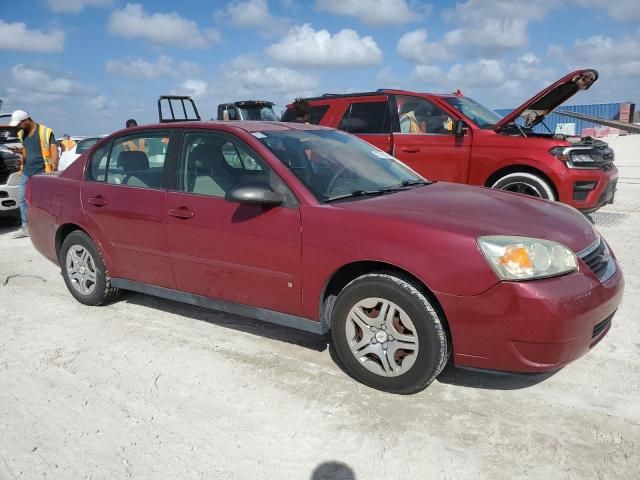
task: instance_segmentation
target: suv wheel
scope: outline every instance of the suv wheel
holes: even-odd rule
[[[59,258],[64,280],[71,294],[81,303],[92,306],[101,305],[119,296],[120,290],[110,286],[108,273],[102,257],[94,243],[86,233],[76,230],[71,233],[65,238],[60,251]]]
[[[387,274],[368,274],[355,279],[342,290],[333,309],[332,324],[332,338],[338,357],[348,371],[359,381],[371,387],[392,393],[409,394],[423,390],[432,382],[445,366],[448,358],[448,341],[442,322],[428,299],[410,283],[400,278]]]
[[[556,200],[553,189],[546,180],[537,175],[526,172],[515,172],[504,176],[497,180],[491,187],[491,188],[524,194],[548,200]]]

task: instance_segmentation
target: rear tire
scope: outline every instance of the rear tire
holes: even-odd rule
[[[444,326],[438,314],[424,294],[406,280],[389,274],[376,273],[362,276],[352,281],[340,292],[333,310],[331,335],[339,359],[350,374],[360,382],[373,388],[392,393],[411,394],[423,390],[434,380],[444,367],[448,359],[449,346]]]
[[[490,187],[496,189],[533,196],[539,198],[555,201],[556,196],[552,187],[547,180],[538,175],[526,172],[515,172],[502,176]]]
[[[91,306],[102,305],[120,296],[120,290],[111,286],[107,269],[103,259],[98,249],[90,237],[82,231],[76,230],[71,233],[64,239],[59,254],[59,259],[64,280],[71,294],[81,303]]]

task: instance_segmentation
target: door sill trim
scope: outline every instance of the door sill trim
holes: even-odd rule
[[[120,278],[111,278],[110,282],[113,287],[128,290],[181,302],[202,307],[209,309],[251,318],[320,335],[326,334],[328,330],[324,322],[316,321],[297,316],[257,307],[235,303],[157,286]]]

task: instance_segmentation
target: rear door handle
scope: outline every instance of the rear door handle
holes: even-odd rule
[[[420,150],[420,148],[418,147],[399,147],[400,151],[407,153],[418,153]]]
[[[169,209],[168,212],[169,215],[177,218],[184,219],[189,219],[193,217],[194,217],[194,212],[191,211],[185,208],[182,208],[178,209]]]
[[[98,197],[92,197],[88,198],[88,203],[95,206],[100,207],[108,205],[107,204],[107,200],[100,196],[96,196]]]

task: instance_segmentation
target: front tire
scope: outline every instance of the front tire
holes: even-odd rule
[[[116,298],[120,293],[119,289],[111,287],[105,263],[98,249],[90,237],[82,231],[77,230],[70,233],[64,240],[61,247],[59,258],[63,277],[69,291],[80,303],[91,306],[98,306]]]
[[[425,389],[437,376],[446,365],[449,350],[447,337],[444,326],[438,314],[424,294],[406,280],[389,274],[377,273],[359,277],[346,286],[339,295],[333,310],[331,335],[338,357],[350,374],[360,382],[373,388],[396,394],[412,394]]]
[[[532,196],[539,198],[555,201],[556,197],[554,190],[547,180],[538,175],[526,172],[515,172],[503,176],[491,185],[491,188],[519,193]]]

